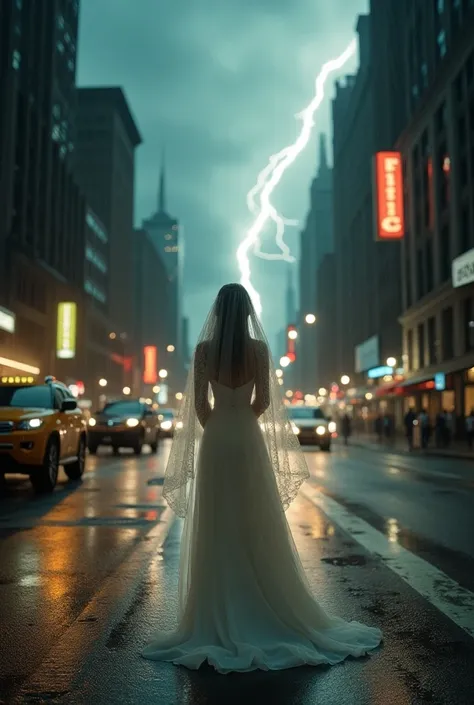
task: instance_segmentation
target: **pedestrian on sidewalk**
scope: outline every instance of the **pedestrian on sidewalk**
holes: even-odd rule
[[[346,412],[342,418],[342,422],[341,427],[345,445],[348,445],[348,440],[351,435],[351,419],[350,417]]]
[[[414,410],[411,406],[404,418],[404,422],[409,451],[413,451],[413,442],[414,430],[416,419],[416,415]]]
[[[472,450],[474,441],[474,409],[472,409],[470,413],[466,418],[466,431],[469,449]]]
[[[375,430],[377,437],[378,442],[382,442],[383,432],[383,419],[380,413],[379,413],[375,420],[375,425],[374,423]]]
[[[422,409],[420,413],[418,421],[420,425],[421,445],[423,449],[427,449],[429,442],[431,433],[430,420],[426,409]]]

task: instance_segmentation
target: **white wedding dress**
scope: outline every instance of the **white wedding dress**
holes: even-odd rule
[[[193,495],[183,528],[180,582],[180,608],[179,623],[176,631],[159,633],[141,654],[146,658],[171,662],[196,670],[206,661],[220,673],[284,669],[301,665],[335,664],[350,656],[359,657],[378,646],[383,636],[379,629],[329,616],[313,597],[297,552],[283,508],[271,462],[257,416],[259,407],[264,408],[265,385],[252,380],[235,389],[210,381],[214,397],[214,410],[207,406],[207,379],[198,388],[196,410],[205,427],[199,451]],[[251,403],[254,386],[257,398]]]

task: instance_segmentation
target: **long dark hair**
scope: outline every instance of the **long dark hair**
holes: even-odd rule
[[[221,356],[226,336],[232,335],[233,341],[231,359],[231,367],[237,378],[245,362],[244,357],[248,347],[248,340],[250,336],[249,325],[249,319],[254,309],[248,292],[241,284],[231,283],[223,286],[218,293],[215,305],[215,313],[217,321],[216,332],[218,336],[217,345],[217,357],[216,362],[217,370],[219,369]]]

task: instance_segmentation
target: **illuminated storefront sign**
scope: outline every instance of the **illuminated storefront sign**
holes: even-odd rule
[[[4,330],[10,333],[15,333],[15,314],[7,309],[0,307],[0,329]]]
[[[144,365],[143,382],[146,384],[154,384],[158,381],[157,368],[157,350],[156,346],[144,346]]]
[[[376,379],[384,377],[388,375],[389,376],[393,375],[393,368],[388,366],[381,366],[368,370],[367,375],[369,379]]]
[[[402,239],[405,233],[403,191],[402,159],[400,152],[378,152],[375,156],[375,192],[374,203],[376,236],[376,240],[395,240]]]
[[[71,359],[75,357],[76,349],[76,334],[77,312],[77,304],[73,302],[62,302],[58,304],[57,329],[57,335],[56,354],[59,359]]]
[[[452,286],[455,288],[469,284],[474,281],[474,249],[471,249],[458,257],[452,261]]]
[[[446,388],[446,375],[443,373],[438,373],[434,375],[435,389],[438,391],[444,391]]]

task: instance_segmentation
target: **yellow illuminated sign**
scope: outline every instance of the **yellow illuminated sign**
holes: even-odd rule
[[[76,335],[77,305],[73,302],[62,302],[58,304],[57,331],[57,337],[56,354],[59,359],[71,359],[75,357],[76,347]]]

